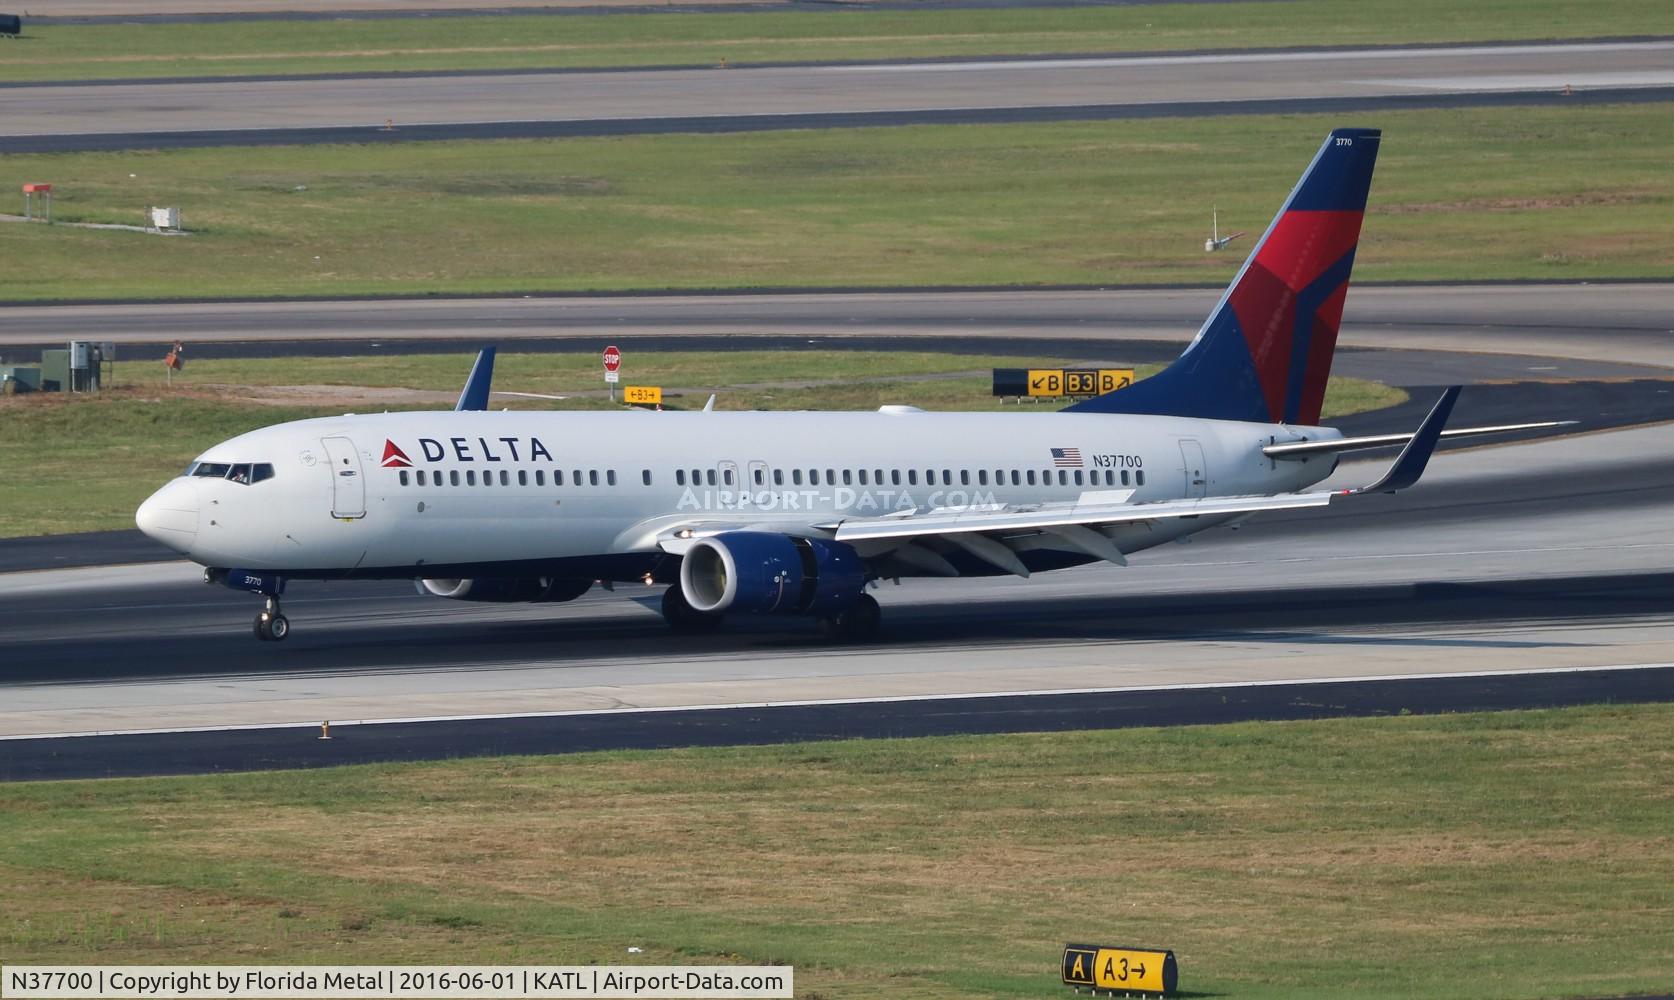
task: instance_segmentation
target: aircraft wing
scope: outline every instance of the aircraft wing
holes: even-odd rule
[[[1148,503],[1079,504],[1031,509],[940,513],[934,510],[914,516],[843,521],[835,530],[836,541],[851,541],[982,532],[1000,532],[1058,528],[1078,525],[1092,527],[1134,523],[1171,518],[1193,518],[1328,505],[1332,494],[1323,492],[1239,497],[1221,497]]]
[[[1461,389],[1457,386],[1447,389],[1383,475],[1366,486],[1354,489],[1247,496],[1193,498],[1133,503],[1133,490],[1090,492],[1077,502],[1014,508],[1003,506],[900,511],[882,516],[800,525],[787,533],[827,538],[852,545],[866,558],[886,557],[938,575],[959,575],[957,570],[937,549],[951,545],[1018,576],[1030,575],[1013,544],[1046,535],[1047,548],[1067,548],[1123,566],[1127,559],[1106,529],[1149,522],[1200,518],[1237,519],[1254,513],[1328,506],[1334,499],[1379,492],[1392,493],[1413,486],[1423,474]],[[706,520],[661,525],[654,533],[656,546],[682,556],[698,538],[731,530],[786,530],[787,525]]]

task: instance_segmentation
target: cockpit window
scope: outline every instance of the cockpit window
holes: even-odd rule
[[[191,465],[185,473],[186,477],[224,479],[241,484],[251,484],[274,478],[274,469],[272,463],[226,463],[196,462]]]

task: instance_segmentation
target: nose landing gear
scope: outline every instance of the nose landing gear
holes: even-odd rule
[[[254,619],[253,630],[257,639],[263,641],[283,641],[289,634],[289,621],[281,612],[279,597],[284,591],[285,579],[275,573],[230,569],[206,568],[204,575],[205,584],[220,584],[230,588],[257,594],[264,598],[264,608]]]
[[[264,609],[255,618],[253,627],[256,638],[262,641],[283,641],[289,633],[289,620],[281,613],[279,600],[276,595],[266,595]]]

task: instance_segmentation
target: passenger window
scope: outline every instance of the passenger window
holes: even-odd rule
[[[545,485],[545,481],[544,470],[536,470],[534,475],[535,479],[535,484],[537,487],[541,487]]]
[[[864,486],[868,485],[868,471],[864,469],[860,469],[858,472],[858,481],[860,485]]]
[[[560,487],[564,485],[564,477],[561,469],[553,469],[553,487]]]
[[[1125,469],[1121,471],[1121,485],[1126,486],[1130,485],[1130,471]]]
[[[606,481],[608,486],[615,486],[617,482],[617,477],[614,470],[607,470],[606,475]]]
[[[836,481],[835,470],[828,468],[825,472],[826,477],[825,481],[827,485],[835,485]]]
[[[444,478],[441,470],[434,470],[432,474],[432,485],[437,488],[444,487]]]
[[[783,469],[773,469],[773,478],[775,486],[780,486],[784,485],[784,480]]]
[[[426,470],[417,470],[416,475],[416,481],[418,486],[423,486],[427,485],[426,478]]]
[[[578,469],[573,471],[573,474],[571,480],[571,485],[579,487],[584,483],[583,471]]]
[[[978,471],[978,485],[983,486],[988,486],[988,476],[986,468]]]
[[[494,474],[493,470],[485,470],[482,479],[482,485],[485,487],[492,487],[494,484]]]
[[[473,487],[476,483],[474,470],[466,470],[466,484]]]
[[[942,484],[946,486],[951,486],[953,483],[952,470],[944,469],[942,473]]]
[[[1060,486],[1068,485],[1068,475],[1067,471],[1060,469],[1058,472],[1058,482]],[[1077,475],[1078,479],[1080,475],[1078,471]]]
[[[803,475],[801,469],[792,469],[792,481],[793,485],[802,485],[803,479]]]
[[[755,485],[760,486],[765,485],[765,473],[763,468],[758,466],[752,469],[753,480]]]
[[[716,470],[712,468],[705,470],[707,486],[708,485],[712,487],[717,485]]]
[[[808,481],[810,485],[819,485],[820,480],[819,475],[819,470],[815,469],[810,469],[808,472]]]
[[[1145,485],[1145,474],[1143,470],[1139,470],[1135,472],[1136,485],[1142,487]]]
[[[908,485],[917,485],[917,469],[909,469],[907,472],[907,477]]]
[[[404,487],[409,485],[409,473],[405,470],[401,470],[399,473],[399,484]]]
[[[734,468],[728,467],[722,470],[722,484],[729,487],[735,485],[735,481]]]
[[[460,485],[460,476],[458,470],[450,470],[450,477],[451,485],[456,487]]]
[[[881,486],[885,483],[884,473],[882,469],[874,469],[874,484]]]
[[[651,470],[647,469],[642,470],[642,479],[643,485],[649,486],[652,485],[652,475]]]
[[[684,469],[677,469],[675,473],[675,480],[677,485],[682,486],[686,485],[686,477]]]
[[[967,468],[960,471],[960,485],[965,486],[969,486],[971,482],[970,472]]]
[[[526,470],[519,470],[517,475],[518,477],[518,486],[528,486],[528,474]]]
[[[900,486],[902,481],[900,469],[892,469],[890,471],[891,485]]]
[[[852,470],[845,468],[842,473],[843,485],[852,485],[853,481],[852,474]]]
[[[1032,486],[1036,485],[1036,475],[1035,471],[1031,469],[1026,471],[1026,480],[1028,485]]]
[[[505,486],[510,486],[510,475],[508,470],[501,470],[499,474],[500,481],[500,485]]]
[[[588,470],[588,484],[595,487],[599,485],[599,478],[597,470]]]

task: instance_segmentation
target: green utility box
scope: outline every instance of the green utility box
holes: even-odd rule
[[[40,390],[49,392],[68,391],[70,387],[70,353],[66,348],[41,351],[40,380]]]
[[[13,387],[8,392],[40,391],[41,383],[41,369],[37,367],[12,366],[0,368],[0,382],[13,382]]]

